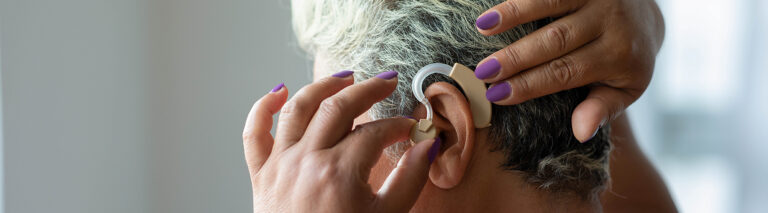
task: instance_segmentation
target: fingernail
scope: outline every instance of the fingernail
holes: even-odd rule
[[[494,102],[502,100],[508,97],[511,91],[511,87],[510,87],[509,83],[505,82],[503,83],[494,85],[488,89],[486,93],[486,97],[489,101]]]
[[[280,83],[271,90],[272,93],[276,92],[280,90],[285,86],[284,83]]]
[[[581,143],[585,143],[591,140],[595,137],[598,132],[600,128],[599,126],[592,135],[586,140],[581,142]]]
[[[376,77],[387,80],[391,79],[397,76],[398,74],[398,72],[392,70],[390,71],[384,72],[377,75],[376,76]]]
[[[402,117],[414,120],[418,120],[417,121],[419,120],[414,117],[410,116],[404,116]]]
[[[476,26],[480,29],[485,30],[490,29],[494,27],[498,24],[500,15],[495,11],[493,11],[483,15],[476,20]]]
[[[349,76],[353,74],[355,72],[350,70],[345,70],[340,72],[339,72],[332,75],[334,77],[340,78],[344,78]]]
[[[497,59],[493,58],[477,66],[476,71],[475,69],[475,74],[478,79],[484,79],[492,77],[496,75],[500,70],[501,66]]]
[[[429,163],[431,164],[434,160],[439,152],[441,145],[441,141],[440,137],[436,137],[435,140],[432,145],[428,151],[428,155]]]

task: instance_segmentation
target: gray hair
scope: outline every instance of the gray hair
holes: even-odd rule
[[[354,69],[357,81],[365,80],[384,70],[398,70],[399,85],[392,95],[372,108],[369,114],[374,119],[410,115],[418,103],[410,92],[410,80],[421,67],[431,63],[459,63],[472,67],[483,58],[517,40],[551,21],[547,19],[521,25],[501,34],[487,37],[478,33],[473,24],[477,16],[503,0],[292,0],[293,19],[294,29],[301,47],[311,55],[319,55],[328,60],[326,70]],[[608,178],[607,157],[610,147],[608,140],[608,128],[604,128],[588,143],[581,144],[571,135],[570,116],[576,105],[586,97],[588,88],[578,88],[531,100],[514,106],[494,106],[492,124],[488,135],[494,150],[503,152],[508,159],[499,166],[505,169],[522,171],[527,181],[545,190],[578,194],[584,198],[595,199],[598,192],[602,191]],[[396,160],[406,147],[403,142],[388,148],[388,155]],[[435,81],[453,81],[441,76],[431,76],[422,88]]]

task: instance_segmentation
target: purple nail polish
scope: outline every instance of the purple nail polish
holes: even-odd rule
[[[280,90],[285,86],[284,83],[280,83],[271,90],[272,93],[276,92]]]
[[[340,78],[344,78],[349,76],[353,74],[355,72],[350,70],[345,70],[340,72],[339,72],[332,75],[334,77]]]
[[[402,117],[414,120],[418,120],[417,121],[419,120],[414,117],[410,116],[404,116]]]
[[[501,66],[497,59],[493,58],[477,66],[476,70],[475,71],[475,76],[479,79],[484,79],[489,78],[494,76],[500,71],[501,67]]]
[[[486,97],[489,101],[494,102],[502,100],[506,98],[510,95],[511,89],[510,85],[508,83],[504,82],[504,83],[494,85],[488,89],[486,93]]]
[[[500,20],[499,18],[500,16],[498,12],[494,11],[493,11],[483,15],[476,20],[476,25],[479,29],[486,30],[490,29],[496,26]]]
[[[398,74],[398,72],[392,70],[390,71],[384,72],[377,75],[376,76],[376,77],[387,80],[391,79],[397,76]]]
[[[436,137],[435,140],[432,145],[428,151],[428,155],[429,163],[431,164],[437,156],[438,152],[439,153],[441,145],[441,141],[440,137]]]

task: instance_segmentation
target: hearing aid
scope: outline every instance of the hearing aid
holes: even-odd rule
[[[449,77],[456,81],[464,92],[470,105],[470,108],[473,119],[474,128],[485,128],[490,126],[491,114],[491,103],[484,97],[487,89],[484,82],[475,77],[474,71],[459,63],[455,63],[453,67],[446,64],[438,63],[434,63],[425,66],[420,69],[413,78],[412,85],[412,91],[417,100],[425,106],[427,115],[425,119],[420,119],[418,123],[411,128],[410,137],[412,143],[434,138],[438,136],[439,132],[432,122],[434,115],[433,109],[429,101],[425,96],[422,89],[422,83],[430,74],[441,74]]]

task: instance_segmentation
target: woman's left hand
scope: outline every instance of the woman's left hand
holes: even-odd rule
[[[574,135],[580,141],[584,142],[590,140],[600,127],[618,116],[646,90],[653,72],[656,55],[662,43],[664,35],[663,19],[654,0],[509,0],[492,8],[481,15],[476,22],[477,28],[482,34],[489,36],[501,33],[521,24],[549,17],[560,17],[551,23],[528,35],[481,61],[475,71],[478,78],[492,84],[487,95],[488,99],[497,104],[504,105],[518,104],[531,99],[573,88],[590,85],[591,90],[588,96],[573,112],[572,121]]]

